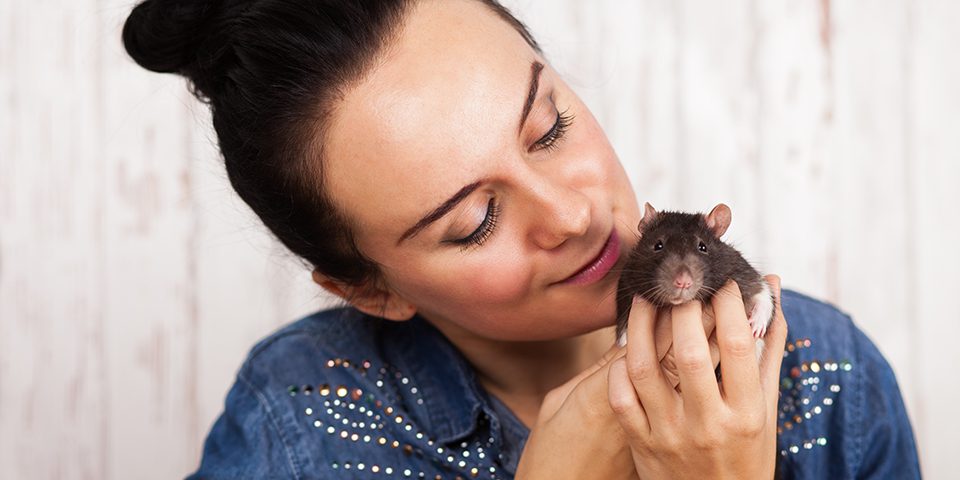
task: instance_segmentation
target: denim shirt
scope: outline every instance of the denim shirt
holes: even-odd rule
[[[392,322],[372,317],[349,307],[318,312],[288,325],[259,342],[251,351],[227,396],[224,409],[206,439],[200,467],[189,479],[232,479],[265,478],[324,479],[410,478],[417,479],[512,479],[529,431],[504,404],[483,390],[468,362],[439,332],[417,315],[408,322]],[[777,451],[782,479],[920,478],[914,437],[892,369],[873,344],[843,313],[830,305],[784,289],[781,303],[790,329],[781,371]]]

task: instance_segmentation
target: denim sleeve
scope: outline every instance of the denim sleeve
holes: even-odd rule
[[[851,479],[920,479],[919,462],[912,429],[893,370],[874,344],[853,321],[850,316],[832,305],[790,290],[783,290],[782,307],[789,327],[788,338],[781,368],[781,395],[779,403],[778,443],[782,478],[788,480]]]
[[[206,439],[200,467],[196,472],[187,477],[188,480],[209,479],[232,479],[249,478],[278,479],[301,478],[289,445],[285,439],[275,417],[263,395],[241,373],[227,396],[225,410],[216,421]]]
[[[855,478],[864,479],[910,479],[921,478],[916,447],[912,430],[894,373],[888,363],[872,342],[858,328],[854,327],[854,342],[860,349],[862,388],[858,389],[862,397],[860,401],[863,408],[860,417],[852,420],[860,423],[854,430],[860,432],[859,441],[854,444],[855,453],[862,458]]]

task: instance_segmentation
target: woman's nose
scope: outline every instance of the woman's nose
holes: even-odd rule
[[[553,186],[535,191],[536,207],[532,213],[532,236],[535,243],[543,249],[553,249],[563,244],[567,239],[584,235],[588,231],[591,221],[591,204],[589,198],[580,192],[563,186]]]

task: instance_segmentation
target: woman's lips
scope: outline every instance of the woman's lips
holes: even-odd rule
[[[620,240],[614,227],[607,241],[599,255],[593,259],[585,266],[569,277],[561,282],[562,284],[579,285],[587,285],[598,281],[606,275],[616,263],[620,255]]]

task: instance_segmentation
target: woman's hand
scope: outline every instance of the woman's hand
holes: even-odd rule
[[[628,330],[627,355],[609,362],[609,401],[627,439],[637,471],[642,479],[677,478],[773,478],[776,450],[776,408],[778,396],[778,378],[787,329],[780,305],[780,278],[771,275],[766,277],[776,296],[776,313],[765,337],[766,347],[759,366],[756,357],[755,340],[748,325],[739,288],[734,282],[728,282],[713,298],[722,382],[718,384],[702,322],[702,312],[700,302],[692,302],[672,308],[673,346],[681,393],[674,389],[666,377],[656,353],[655,334],[656,310],[648,303],[640,299],[633,305]]]
[[[672,320],[672,307],[661,307],[657,312],[657,317],[654,329],[654,338],[657,355],[665,377],[672,387],[679,389],[679,377],[676,365],[675,352],[673,345]],[[715,321],[712,306],[708,304],[703,306],[702,322],[704,333],[708,338],[708,346],[710,351],[711,359],[714,369],[719,363],[719,351],[715,331]]]
[[[551,480],[597,478],[616,480],[621,479],[637,479],[630,450],[625,436],[607,400],[609,368],[613,361],[624,356],[626,351],[614,345],[597,363],[561,386],[548,393],[541,406],[537,420],[528,437],[515,476],[517,480]]]
[[[608,381],[611,362],[624,356],[627,351],[614,345],[598,362],[563,385],[551,391],[545,398],[525,446],[516,475],[517,480],[544,479],[573,479],[592,478],[615,479],[636,479],[637,475],[627,438],[610,406]],[[659,310],[655,331],[656,354],[671,387],[676,387],[679,381],[675,365],[670,307]],[[714,333],[714,317],[711,306],[706,305],[703,312],[702,322],[704,335],[710,337],[711,365],[716,366],[719,360],[719,351]]]

